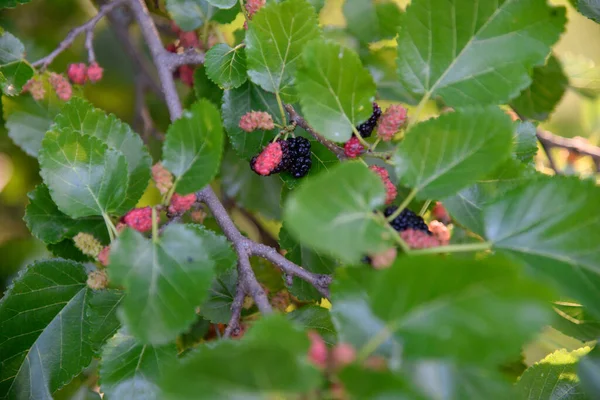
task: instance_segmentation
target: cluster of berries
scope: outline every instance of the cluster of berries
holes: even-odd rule
[[[385,168],[373,165],[368,168],[373,171],[379,175],[383,182],[386,190],[386,204],[391,204],[397,195],[397,190],[395,186],[390,179],[388,171]]]
[[[416,214],[412,211],[405,208],[400,213],[400,214],[391,221],[390,220],[390,224],[396,231],[401,232],[410,229],[420,231],[427,233],[431,235],[428,227],[423,218]],[[388,206],[384,211],[385,217],[389,217],[395,213],[398,208],[397,206]]]
[[[286,140],[280,139],[266,146],[261,153],[252,158],[250,165],[251,169],[259,175],[266,176],[282,172],[287,171],[295,178],[301,178],[307,175],[312,165],[311,154],[311,143],[305,137],[293,137]]]
[[[166,50],[172,53],[179,53],[184,51],[187,49],[198,49],[202,50],[203,46],[199,39],[198,35],[196,31],[184,31],[172,21],[171,28],[178,38],[175,42],[171,43],[166,46]],[[179,78],[183,83],[190,87],[193,87],[194,81],[194,75],[195,67],[192,65],[181,65],[174,73],[175,78]],[[217,43],[218,39],[214,35],[210,35],[208,39],[208,48]]]
[[[70,80],[73,84],[83,85],[89,80],[90,82],[95,83],[101,80],[103,76],[103,68],[99,66],[97,62],[93,61],[88,67],[83,63],[70,64],[67,69],[67,75]]]

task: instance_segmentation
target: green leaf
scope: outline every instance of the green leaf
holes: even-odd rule
[[[62,103],[53,95],[48,94],[43,101],[37,101],[27,94],[12,98],[5,96],[2,97],[2,105],[5,123],[10,138],[22,149],[31,156],[37,157],[43,137],[51,125],[54,117],[58,112]],[[46,92],[50,93],[49,83],[45,82]]]
[[[280,178],[276,176],[270,176],[264,177],[258,175],[251,170],[247,161],[239,158],[232,149],[228,149],[225,153],[223,161],[221,165],[221,187],[227,198],[234,199],[240,206],[249,211],[257,212],[266,218],[278,220],[281,219],[281,208],[280,204],[282,188],[282,182]]]
[[[303,63],[297,74],[297,84],[298,94],[304,115],[313,128],[328,139],[338,142],[344,142],[350,139],[354,127],[359,123],[369,118],[372,112],[372,103],[376,90],[375,84],[367,69],[363,67],[357,54],[350,50],[334,43],[315,40],[304,46],[302,55]]]
[[[223,149],[223,130],[220,113],[216,107],[206,99],[202,99],[193,104],[189,111],[185,111],[181,118],[172,123],[168,130],[163,149],[163,165],[176,176],[175,184],[177,193],[186,194],[202,189],[214,178],[218,171]]]
[[[127,163],[125,156],[121,152],[109,148],[101,141],[95,137],[82,135],[70,129],[48,131],[42,142],[42,146],[38,159],[40,163],[42,178],[49,189],[53,200],[61,211],[74,218],[107,214],[119,214],[127,210],[123,205],[123,200],[126,195],[128,186]]]
[[[236,268],[232,268],[217,276],[212,284],[208,294],[208,298],[204,301],[200,307],[200,315],[214,323],[228,323],[231,318],[231,308],[235,295],[237,285],[238,275]]]
[[[501,195],[513,188],[520,185],[524,182],[528,182],[534,179],[538,176],[533,168],[525,165],[515,159],[509,158],[491,173],[481,179],[476,183],[462,190],[453,196],[443,199],[443,203],[453,218],[478,235],[483,235],[485,230],[484,227],[483,210],[487,204],[492,202]]]
[[[533,73],[533,83],[511,102],[511,106],[522,116],[529,119],[542,120],[546,120],[562,98],[568,86],[569,82],[563,71],[559,61],[554,55],[551,55],[544,66],[534,68]]]
[[[103,242],[106,242],[107,236],[106,226],[102,217],[89,217],[78,219],[73,219],[59,210],[51,197],[47,186],[43,184],[39,184],[33,191],[28,194],[29,202],[25,212],[24,220],[32,234],[37,238],[48,244],[55,244],[67,238],[71,238],[80,232],[86,232],[91,234]]]
[[[263,90],[249,81],[239,88],[225,91],[222,106],[223,123],[231,143],[236,152],[243,158],[249,160],[255,155],[275,137],[277,129],[269,131],[256,131],[249,133],[242,130],[239,126],[240,119],[245,114],[251,111],[267,111],[272,117],[275,123],[282,124],[281,117],[275,96]]]
[[[139,232],[129,229],[120,235],[118,241],[111,246],[109,273],[112,282],[125,287],[127,295],[123,302],[119,316],[133,334],[144,343],[165,344],[187,329],[196,317],[195,310],[207,297],[217,262],[213,257],[210,245],[211,239],[208,234],[204,235],[198,230],[181,225],[169,225],[160,236],[153,241],[143,237]]]
[[[569,81],[569,86],[579,94],[593,99],[600,94],[600,70],[594,61],[582,55],[568,54],[561,56],[564,71]]]
[[[580,358],[589,352],[589,347],[584,347],[572,352],[562,349],[554,352],[526,370],[520,378],[516,385],[517,392],[521,394],[521,398],[528,400],[539,399],[585,400],[589,398],[585,395],[577,376],[577,363]]]
[[[296,264],[313,273],[326,274],[331,274],[335,271],[336,265],[335,261],[325,255],[317,253],[311,249],[296,242],[286,229],[284,225],[279,234],[279,239],[281,247],[287,251],[285,257]],[[317,301],[323,297],[312,285],[301,279],[295,277],[292,287],[288,288],[291,294],[300,300],[304,301],[308,301],[312,300]]]
[[[177,350],[174,344],[155,346],[142,343],[122,329],[107,343],[103,350],[100,372],[101,391],[110,399],[153,400],[162,399],[158,386],[158,382],[169,368],[177,362]]]
[[[581,385],[591,400],[592,398],[600,392],[600,347],[596,346],[593,350],[581,358],[578,365],[578,375],[581,381]]]
[[[197,99],[206,98],[218,107],[221,105],[222,101],[223,90],[220,89],[218,85],[217,85],[208,78],[206,74],[206,69],[204,64],[197,66],[194,72],[194,91]]]
[[[414,0],[406,12],[398,38],[398,69],[400,81],[414,95],[426,99],[433,96],[440,96],[446,104],[453,107],[480,104],[502,104],[515,97],[532,82],[529,74],[532,67],[543,64],[551,48],[563,31],[566,20],[564,8],[552,8],[543,0],[503,1],[491,3],[482,3],[469,0],[455,0],[440,2],[432,2],[428,0]]]
[[[348,31],[364,43],[374,42],[386,39],[391,39],[395,37],[401,24],[402,12],[396,3],[392,2],[382,3],[375,3],[370,1],[358,0],[347,0],[343,7],[344,14]]]
[[[181,29],[185,31],[192,31],[202,26],[207,23],[213,18],[215,22],[224,23],[231,22],[239,10],[234,7],[229,10],[222,10],[214,6],[208,0],[166,0],[165,3],[168,11],[172,18]],[[234,13],[233,17],[223,18],[230,10]],[[211,1],[223,2],[219,0],[211,0]],[[222,0],[226,2],[233,0]],[[216,20],[220,17],[219,21]]]
[[[319,333],[319,334],[327,344],[334,345],[337,341],[337,334],[334,327],[329,310],[319,306],[313,305],[308,305],[291,312],[285,315],[291,320],[308,330],[314,330]]]
[[[0,8],[13,8],[17,6],[17,5],[29,3],[32,0],[0,0]]]
[[[513,130],[510,119],[505,113],[494,107],[454,111],[418,124],[409,131],[397,150],[395,158],[396,164],[396,172],[402,183],[418,191],[418,198],[427,199],[436,199],[452,195],[462,188],[492,172],[501,162],[508,158],[510,150]]]
[[[218,8],[224,9],[228,9],[233,7],[237,2],[237,0],[207,0],[210,4]]]
[[[288,0],[281,3],[270,3],[263,7],[252,18],[245,38],[248,73],[250,80],[268,92],[290,94],[290,87],[293,83],[298,60],[308,41],[318,37],[320,33],[316,14],[314,8],[305,0]]]
[[[3,32],[0,36],[0,65],[4,65],[13,62],[21,60],[24,58],[25,48],[21,41],[9,32]]]
[[[81,98],[73,98],[63,107],[59,115],[55,116],[55,128],[70,128],[81,134],[94,136],[104,142],[109,148],[120,151],[126,157],[129,174],[129,187],[127,191],[127,199],[123,205],[126,209],[133,208],[147,187],[150,177],[150,168],[152,161],[147,149],[139,136],[126,124],[121,121],[113,114],[107,114],[102,110],[94,108],[92,104]]]
[[[205,66],[207,76],[215,83],[224,89],[233,89],[239,87],[247,80],[246,69],[246,56],[243,47],[232,48],[226,44],[222,43],[210,48],[205,57]]]
[[[396,69],[396,52],[395,48],[387,47],[375,50],[371,49],[370,53],[363,58],[363,62],[370,72],[376,84],[378,98],[385,100],[395,101],[414,105],[418,104],[419,100],[416,96],[411,93],[400,83]]]
[[[378,252],[386,249],[386,241],[384,240],[385,228],[375,220],[373,210],[385,203],[385,192],[380,178],[362,164],[349,162],[341,164],[303,184],[288,197],[284,211],[284,219],[286,227],[293,236],[303,244],[310,246],[318,251],[335,256],[348,263],[358,262],[365,254]]]
[[[34,70],[30,64],[25,61],[18,61],[3,65],[0,65],[0,73],[3,79],[0,83],[1,88],[3,93],[8,96],[14,96],[21,93],[24,85],[34,76]]]
[[[576,303],[562,302],[553,303],[556,314],[552,327],[567,335],[583,342],[586,342],[598,339],[600,336],[600,320],[591,315],[584,307]]]
[[[117,332],[121,325],[117,316],[117,310],[125,297],[125,293],[121,290],[107,289],[108,290],[94,291],[90,300],[87,315],[91,325],[90,339],[94,347],[94,351],[98,354],[104,344]]]
[[[88,338],[89,330],[89,322],[85,315],[90,292],[86,285],[87,276],[82,265],[71,261],[57,259],[38,262],[23,270],[6,293],[0,304],[0,397],[10,399],[25,398],[52,399],[52,393],[67,383],[89,365],[92,359],[92,351]]]
[[[597,212],[597,206],[600,202],[600,189],[590,182],[581,181],[573,177],[544,177],[534,181],[521,185],[484,209],[485,233],[486,238],[491,241],[496,249],[509,254],[525,264],[530,272],[541,278],[545,278],[559,287],[567,297],[580,300],[595,316],[600,316],[600,246],[600,217]]]
[[[213,346],[202,345],[189,355],[178,366],[168,370],[161,386],[164,392],[164,399],[230,400],[237,399],[256,399],[267,398],[271,395],[282,396],[309,392],[318,387],[320,380],[320,373],[308,363],[307,356],[309,343],[307,335],[293,326],[282,315],[272,315],[257,321],[240,341],[220,340]]]
[[[537,138],[536,133],[536,128],[534,124],[528,121],[520,121],[516,123],[515,132],[513,136],[514,154],[521,162],[526,163],[532,162],[538,150]]]
[[[552,313],[547,304],[550,294],[545,287],[523,278],[518,268],[506,260],[490,258],[478,261],[461,258],[444,258],[424,256],[400,257],[390,268],[380,271],[369,269],[338,269],[332,288],[332,317],[341,341],[348,342],[367,354],[374,352],[395,358],[402,354],[403,359],[449,358],[464,363],[493,365],[519,352],[521,346],[552,318]]]
[[[576,0],[576,7],[581,14],[594,21],[600,23],[600,0]]]
[[[214,269],[216,274],[221,274],[231,270],[237,265],[237,255],[233,250],[231,244],[226,237],[215,233],[201,225],[189,224],[186,227],[195,231],[202,238],[204,247],[206,247],[206,252],[214,262]]]
[[[375,371],[368,369],[363,369],[354,365],[346,368],[340,372],[339,377],[347,394],[351,395],[353,399],[371,400],[384,399],[407,400],[423,400],[426,398],[416,392],[405,379],[388,371]]]

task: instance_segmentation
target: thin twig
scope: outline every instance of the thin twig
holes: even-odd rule
[[[204,54],[199,52],[194,49],[188,49],[181,53],[176,53],[164,52],[163,55],[164,62],[171,71],[173,71],[180,66],[185,65],[189,65],[204,64]]]
[[[229,338],[232,334],[236,335],[240,327],[239,323],[246,293],[242,284],[238,282],[235,295],[231,307],[232,315],[228,323],[224,333],[223,338]]]
[[[583,140],[579,140],[575,138],[566,138],[555,135],[549,132],[538,129],[536,133],[538,138],[544,149],[547,152],[546,148],[550,149],[553,148],[563,148],[583,156],[589,156],[594,160],[597,171],[600,171],[600,148],[587,143]]]
[[[124,4],[128,0],[115,0],[104,5],[99,9],[97,14],[87,22],[84,24],[71,30],[55,50],[45,57],[31,64],[38,69],[38,66],[41,70],[45,70],[50,63],[61,53],[71,46],[77,36],[83,33],[87,33],[88,37],[86,40],[86,47],[89,40],[91,48],[93,30],[99,21],[107,14],[116,8]],[[88,55],[90,49],[88,47]],[[93,49],[92,51],[92,57],[93,55]]]
[[[333,142],[325,138],[320,134],[313,129],[304,118],[299,115],[291,105],[285,103],[284,107],[289,115],[291,121],[296,123],[299,126],[305,130],[311,135],[320,143],[326,147],[336,155],[339,160],[344,160],[348,158],[345,154],[344,149],[340,147]]]

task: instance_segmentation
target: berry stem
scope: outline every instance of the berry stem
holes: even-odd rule
[[[157,212],[156,207],[152,207],[152,239],[153,243],[157,243],[158,241],[158,229]]]
[[[281,115],[282,120],[282,124],[285,124],[286,119],[286,115],[284,109],[282,99],[281,99],[279,91],[276,91],[275,93]]]
[[[479,242],[477,243],[461,244],[451,245],[436,247],[414,250],[410,251],[408,255],[436,254],[443,253],[473,252],[490,250],[492,246],[492,242]]]
[[[248,22],[250,21],[247,10],[246,9],[244,4],[244,0],[239,0],[240,7],[243,15],[244,15],[245,21]]]
[[[407,208],[410,203],[414,198],[418,192],[418,190],[416,189],[412,189],[411,191],[400,205],[396,211],[391,215],[387,218],[387,221],[391,221],[398,217],[402,211],[406,208]]]
[[[422,217],[427,211],[431,203],[431,200],[427,200],[424,204],[420,211],[418,215]]]
[[[117,230],[109,216],[105,213],[102,213],[102,215],[108,230],[110,240],[112,243],[118,234]]]

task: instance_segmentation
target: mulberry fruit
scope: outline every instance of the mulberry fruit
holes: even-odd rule
[[[111,246],[105,246],[99,253],[97,257],[97,258],[101,265],[105,266],[105,267],[109,265],[110,247]]]
[[[246,10],[248,14],[248,18],[251,19],[254,14],[265,5],[266,1],[267,0],[248,0],[245,5]]]
[[[87,66],[83,63],[78,63],[76,64],[70,64],[67,69],[67,75],[71,82],[75,84],[82,85],[84,84],[87,78]]]
[[[251,161],[251,169],[258,174],[264,176],[268,176],[276,169],[283,158],[283,154],[282,149],[280,142],[275,142],[269,144],[259,155],[254,157]]]
[[[291,153],[293,158],[301,156],[310,156],[311,152],[311,144],[309,140],[303,137],[298,136],[300,137],[290,138],[287,141]]]
[[[87,69],[87,78],[93,83],[95,83],[101,80],[103,76],[103,68],[99,66],[97,62],[92,62],[88,68]]]
[[[168,212],[173,215],[182,214],[189,210],[196,201],[197,199],[195,193],[188,194],[183,196],[176,193],[174,193],[171,199],[170,204],[168,208]]]
[[[247,113],[242,116],[239,122],[239,127],[246,132],[250,133],[257,129],[266,130],[270,130],[274,129],[274,123],[272,118],[270,114],[266,112],[260,111],[252,111]]]
[[[123,218],[123,222],[130,227],[140,232],[146,232],[152,229],[152,207],[145,207],[143,208],[136,208],[128,212]]]
[[[312,161],[310,156],[299,156],[293,160],[292,164],[289,170],[293,177],[298,179],[303,177],[308,174],[312,165]]]
[[[75,245],[82,253],[92,257],[97,257],[103,248],[102,244],[98,241],[95,237],[88,233],[81,232],[76,235],[73,238]]]
[[[398,132],[402,125],[406,122],[407,118],[407,109],[399,105],[392,105],[385,111],[379,121],[377,135],[385,141],[390,141],[394,135]]]
[[[284,140],[280,139],[266,147],[262,153],[252,158],[250,165],[252,170],[258,174],[264,176],[287,171],[295,178],[300,178],[307,175],[312,165],[311,154],[311,143],[305,137],[297,137]],[[276,156],[273,149],[268,151],[274,154],[269,158],[268,168],[260,166],[260,162],[266,160],[264,155],[268,148],[274,145],[278,145],[280,151],[280,156]],[[269,159],[280,160],[275,164]]]
[[[43,83],[39,80],[35,78],[31,78],[23,87],[23,92],[29,92],[33,98],[38,101],[42,100],[45,96],[45,89]]]
[[[401,232],[410,229],[427,233],[428,235],[432,235],[427,225],[422,218],[410,210],[405,208],[399,215],[390,222],[390,224],[396,231]],[[387,217],[391,216],[397,210],[398,206],[389,206],[384,211],[384,215]]]
[[[420,249],[436,247],[442,246],[440,240],[434,236],[427,233],[421,230],[411,229],[407,229],[399,233],[401,237],[411,249]]]
[[[282,139],[278,139],[277,142],[281,145],[282,156],[281,160],[277,166],[271,172],[271,174],[276,174],[288,170],[292,164],[293,160],[293,156],[290,150],[289,142]]]
[[[316,366],[320,368],[325,368],[327,365],[328,355],[328,351],[326,343],[318,333],[314,331],[309,331],[308,336],[310,341],[310,345],[308,353],[308,358],[311,363]]]
[[[51,73],[49,79],[50,83],[57,95],[59,99],[64,100],[62,101],[67,101],[71,98],[72,94],[72,88],[70,84],[67,79],[63,76],[55,73]]]
[[[361,124],[357,127],[358,132],[360,133],[361,137],[365,138],[370,137],[380,118],[382,114],[381,108],[374,101],[373,106],[373,112],[369,119],[365,122]]]
[[[107,275],[105,271],[93,271],[88,274],[88,278],[86,283],[88,287],[94,290],[101,290],[107,288],[109,283]]]
[[[344,148],[345,155],[349,158],[355,158],[359,156],[364,150],[364,147],[356,136],[352,136],[350,140],[345,143]]]
[[[162,195],[166,194],[171,188],[173,184],[173,176],[160,162],[155,164],[152,168],[152,177],[155,182],[157,188]]]
[[[450,229],[440,221],[434,220],[430,222],[429,227],[430,232],[439,240],[441,245],[448,245],[451,237]]]
[[[397,195],[397,190],[394,184],[390,180],[388,171],[385,168],[377,166],[370,166],[369,168],[380,176],[385,186],[386,192],[386,204],[391,204]]]

